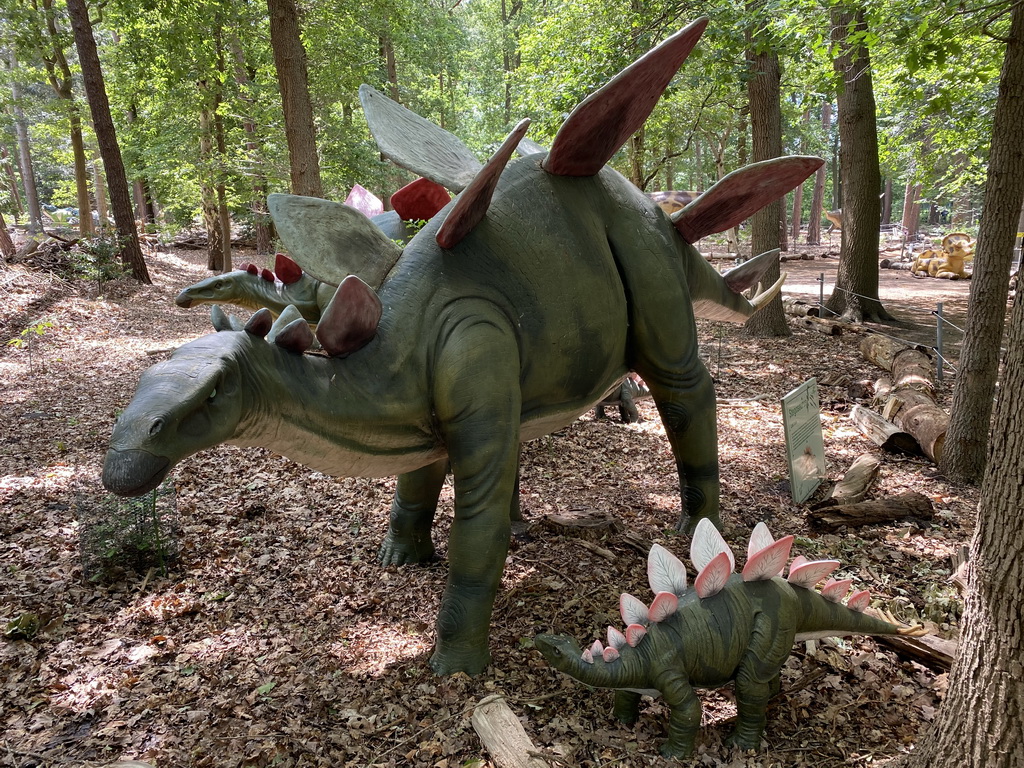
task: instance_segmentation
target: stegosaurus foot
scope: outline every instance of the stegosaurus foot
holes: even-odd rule
[[[435,556],[435,550],[429,535],[425,540],[409,537],[405,537],[389,532],[382,543],[378,551],[378,560],[383,566],[394,565],[419,564],[431,561]]]

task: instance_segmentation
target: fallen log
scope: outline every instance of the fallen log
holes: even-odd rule
[[[501,695],[493,695],[485,698],[477,705],[471,717],[471,722],[482,744],[491,757],[496,768],[547,768],[548,762],[536,756],[540,752],[526,733],[524,728]]]
[[[870,409],[860,405],[854,405],[851,411],[850,419],[864,435],[883,450],[892,453],[901,453],[909,455],[918,455],[922,453],[917,441],[911,434],[900,429],[894,424]]]
[[[953,640],[949,640],[933,635],[916,636],[877,636],[877,640],[893,648],[904,655],[914,658],[931,666],[946,670],[950,669],[956,654],[957,642]]]
[[[940,462],[949,421],[949,415],[934,401],[933,361],[923,346],[911,347],[879,334],[870,334],[861,341],[860,349],[865,358],[892,373],[892,385],[881,411],[883,417],[893,422],[897,427],[913,436],[926,456],[936,463]]]
[[[846,504],[834,505],[808,510],[808,516],[811,521],[829,529],[844,527],[857,527],[865,525],[889,522],[909,517],[929,519],[933,516],[933,508],[930,498],[916,492],[908,492],[897,496]]]
[[[842,335],[843,331],[843,327],[836,322],[811,316],[805,316],[803,317],[791,317],[790,321],[793,325],[824,334],[837,337]]]
[[[820,313],[820,307],[816,304],[812,304],[803,300],[792,297],[783,297],[783,309],[786,314],[797,317],[809,316],[818,317]]]
[[[836,484],[827,498],[810,506],[812,510],[822,508],[856,503],[863,500],[877,476],[881,463],[877,457],[871,454],[863,454],[854,461],[841,480]]]

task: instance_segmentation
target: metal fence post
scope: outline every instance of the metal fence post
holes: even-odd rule
[[[943,302],[937,302],[937,307],[935,313],[937,318],[936,333],[936,350],[937,354],[936,367],[936,378],[940,383],[943,379],[943,362],[944,358],[943,349]]]
[[[823,297],[824,291],[824,272],[820,273],[818,278],[819,286],[819,307],[824,310],[824,301]],[[819,313],[820,316],[824,316],[823,314]]]

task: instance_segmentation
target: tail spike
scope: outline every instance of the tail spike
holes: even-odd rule
[[[264,268],[259,272],[261,278],[266,281],[271,282],[275,282],[275,276],[273,272],[268,269]]]

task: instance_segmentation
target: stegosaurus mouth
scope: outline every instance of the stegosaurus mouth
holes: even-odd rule
[[[170,470],[172,463],[169,458],[155,455],[146,451],[134,449],[124,450],[110,449],[105,458],[102,476],[103,485],[111,492],[121,496],[139,496],[158,487]]]

